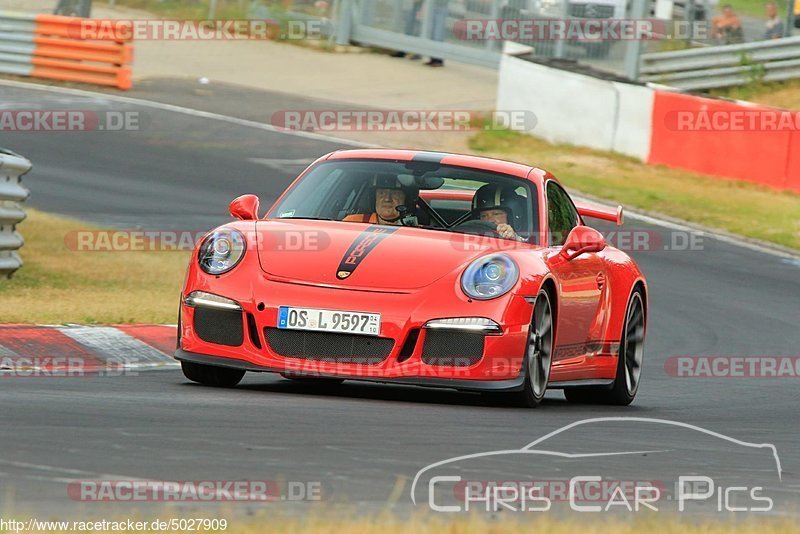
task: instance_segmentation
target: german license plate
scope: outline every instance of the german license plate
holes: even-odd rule
[[[278,317],[278,328],[285,329],[319,331],[377,336],[380,334],[380,326],[381,318],[380,314],[372,313],[303,308],[280,306]]]

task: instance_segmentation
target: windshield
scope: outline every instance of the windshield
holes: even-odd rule
[[[527,241],[538,232],[538,218],[535,186],[528,181],[493,172],[426,162],[365,161],[346,160],[318,163],[269,213],[267,218],[322,219],[358,223],[411,226],[433,230],[486,235]]]

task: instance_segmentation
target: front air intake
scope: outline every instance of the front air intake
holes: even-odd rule
[[[422,361],[428,365],[462,367],[472,366],[480,361],[483,356],[485,336],[481,333],[452,330],[442,330],[426,329],[422,353]]]
[[[351,334],[289,330],[268,327],[264,329],[266,340],[271,349],[278,354],[285,357],[336,363],[376,364],[385,360],[389,355],[394,345],[394,339]]]
[[[198,337],[204,341],[221,345],[232,346],[241,346],[244,339],[244,331],[241,311],[233,311],[202,307],[198,307],[194,309],[194,329]]]

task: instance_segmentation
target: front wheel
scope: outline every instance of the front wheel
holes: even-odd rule
[[[552,361],[554,338],[554,319],[550,297],[546,290],[541,289],[536,299],[526,347],[526,353],[523,362],[525,366],[525,379],[522,391],[509,394],[489,394],[488,400],[495,405],[498,401],[518,406],[533,408],[538,406],[544,398],[548,384]]]
[[[190,380],[204,385],[216,387],[234,387],[241,381],[245,374],[245,371],[241,370],[206,365],[182,361],[181,366],[185,377]]]
[[[610,388],[604,389],[586,387],[582,388],[570,388],[563,390],[568,401],[579,403],[588,403],[607,404],[623,406],[630,404],[635,398],[640,382],[644,351],[644,336],[646,320],[646,312],[641,290],[637,288],[631,296],[626,312],[625,322],[620,343],[620,348],[614,384]]]

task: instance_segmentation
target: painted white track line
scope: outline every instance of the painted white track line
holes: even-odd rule
[[[736,246],[787,259],[800,260],[800,252],[774,244],[725,232],[721,230],[690,223],[653,214],[648,214],[625,208],[624,213],[625,220],[630,219],[672,230],[684,232],[697,232],[707,237]],[[574,199],[610,208],[616,208],[616,205],[612,205],[608,200],[585,196],[580,193],[570,193]]]
[[[281,128],[268,124],[190,108],[141,99],[117,95],[63,87],[47,86],[11,80],[0,80],[0,86],[3,86],[84,97],[96,99],[101,98],[117,102],[182,114],[190,116],[209,119],[241,126],[313,140],[329,142],[363,148],[383,148],[378,145],[349,140],[317,133],[290,130]]]

